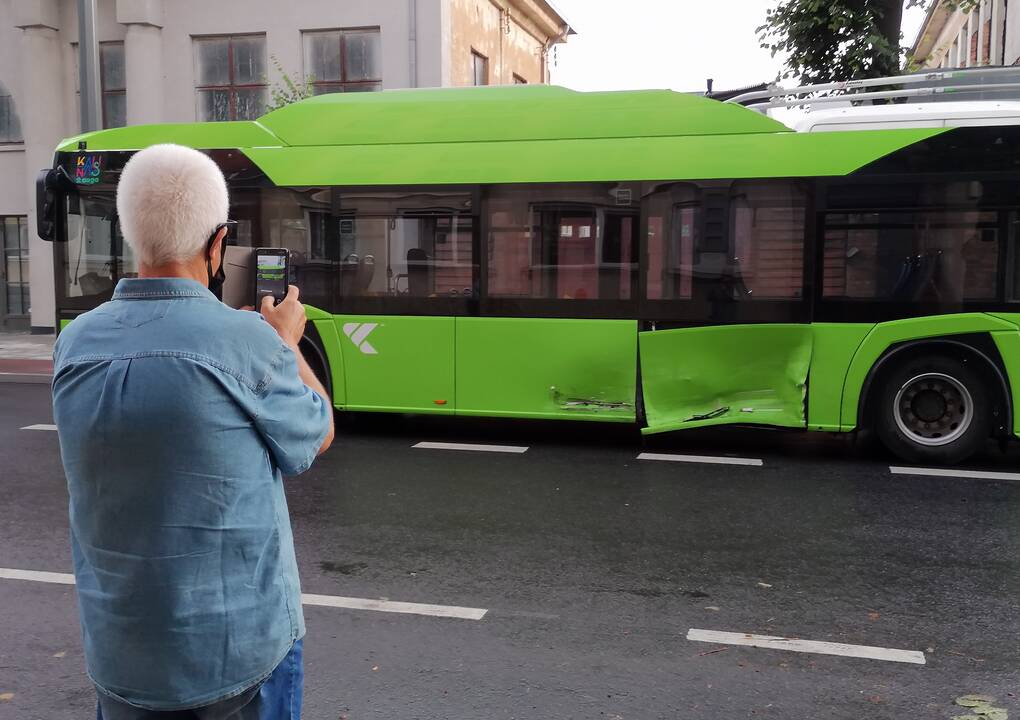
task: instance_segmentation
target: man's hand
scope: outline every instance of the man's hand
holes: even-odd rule
[[[290,285],[285,299],[278,305],[274,305],[274,300],[273,296],[267,296],[262,299],[260,312],[267,321],[277,332],[285,343],[296,350],[303,336],[305,327],[307,321],[303,305],[298,301],[299,291],[296,286]]]
[[[290,285],[285,299],[278,305],[274,305],[274,297],[268,296],[262,298],[260,312],[269,324],[275,329],[282,339],[295,352],[299,377],[311,390],[319,395],[329,408],[333,405],[323,384],[316,376],[303,355],[299,347],[307,321],[303,305],[298,301],[299,291],[296,286]],[[319,450],[319,455],[327,450],[334,438],[334,421],[332,412],[329,412],[329,429],[323,444]]]

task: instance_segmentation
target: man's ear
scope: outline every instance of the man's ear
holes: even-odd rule
[[[209,249],[209,256],[211,261],[217,254],[222,260],[223,247],[224,239],[229,229],[223,226],[217,233]]]

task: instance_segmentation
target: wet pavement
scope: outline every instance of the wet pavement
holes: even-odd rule
[[[287,483],[304,592],[334,598],[426,604],[425,613],[449,606],[486,610],[480,620],[314,605],[307,605],[305,718],[619,718],[950,718],[967,713],[953,699],[970,693],[988,695],[1013,718],[1020,718],[1020,618],[1020,480],[893,475],[889,465],[900,465],[862,439],[759,430],[706,431],[644,441],[630,428],[363,415],[344,417],[335,446],[308,473]],[[0,578],[0,720],[89,718],[93,701],[83,665],[72,586]],[[65,492],[55,432],[19,428],[52,422],[47,387],[0,383],[0,568],[70,573]],[[687,640],[691,628],[923,652],[925,665]],[[1020,449],[991,447],[967,468],[1020,473]],[[761,459],[761,466],[637,460],[640,452]],[[421,441],[523,446],[526,453],[504,453],[414,448]]]

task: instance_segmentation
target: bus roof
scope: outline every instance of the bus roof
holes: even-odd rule
[[[106,130],[66,139],[57,150],[74,153],[84,141],[87,151],[134,151],[153,144],[171,142],[201,149],[239,149],[277,185],[467,184],[509,182],[555,182],[780,177],[845,174],[888,153],[936,134],[941,130],[894,130],[866,133],[796,133],[774,119],[738,105],[666,90],[579,92],[558,87],[534,85],[473,88],[424,89],[323,95],[286,106],[254,121],[135,126]]]
[[[164,142],[167,134],[179,135],[208,147],[307,146],[481,142],[734,134],[790,131],[783,123],[739,106],[722,104],[694,95],[663,90],[580,92],[550,85],[504,86],[394,90],[370,93],[333,93],[313,97],[270,112],[255,121],[136,126],[94,132],[64,140],[60,150],[75,150],[79,141],[87,141],[90,150],[138,149],[153,142]],[[233,140],[224,145],[224,136]]]

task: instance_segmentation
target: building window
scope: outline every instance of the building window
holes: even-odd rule
[[[257,118],[265,112],[267,104],[266,65],[266,35],[243,35],[194,38],[195,60],[197,81],[197,116],[200,121],[251,120]]]
[[[489,84],[489,79],[488,58],[476,51],[472,50],[472,74],[474,86],[483,86]]]
[[[523,77],[515,73],[513,75],[513,84],[523,85],[529,82]]]
[[[19,118],[15,106],[14,100],[9,90],[0,81],[0,143],[22,143],[23,139]]]
[[[382,89],[381,52],[381,36],[379,28],[369,29],[346,29],[303,32],[304,58],[305,73],[311,82],[314,95],[339,92],[378,91]]]
[[[989,19],[984,24],[984,40],[982,50],[982,63],[985,65],[991,65],[991,47],[992,31],[991,20]]]
[[[30,306],[29,297],[29,250],[27,218],[18,216],[0,217],[0,251],[2,255],[0,269],[0,317],[5,316],[28,315]]]
[[[122,127],[126,125],[126,90],[124,44],[120,42],[105,42],[100,44],[100,73],[103,115],[103,128]]]
[[[978,32],[976,29],[971,36],[969,44],[969,65],[974,66],[978,64]]]

